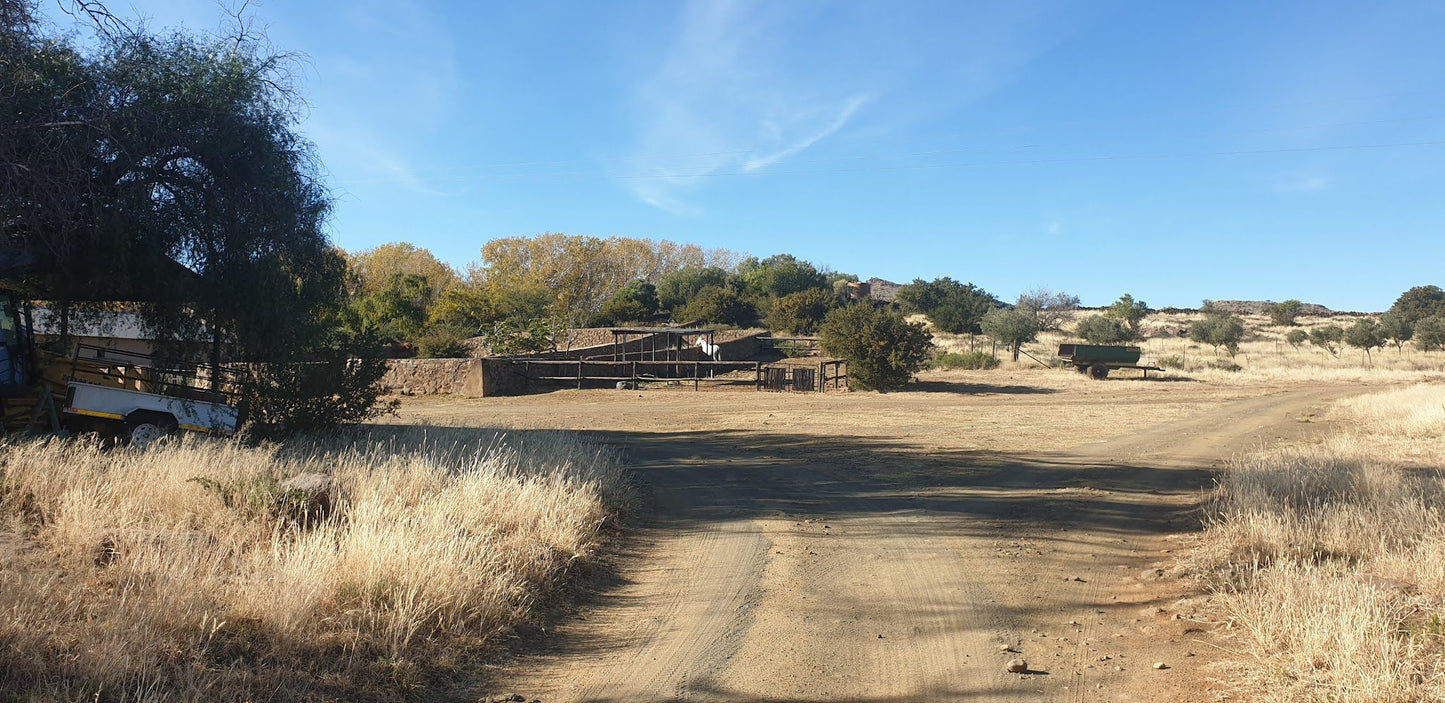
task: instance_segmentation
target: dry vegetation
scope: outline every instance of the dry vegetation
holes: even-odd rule
[[[595,551],[627,497],[614,456],[563,433],[534,433],[518,438],[457,429],[377,429],[358,438],[256,448],[225,441],[179,441],[151,451],[106,450],[80,442],[45,440],[0,446],[0,688],[22,700],[218,700],[395,699],[448,680],[455,669],[486,655],[499,636],[527,620]],[[330,474],[339,490],[335,506],[325,519],[298,521],[277,481],[310,471]]]
[[[1208,579],[1231,626],[1238,661],[1228,666],[1226,679],[1258,701],[1406,701],[1445,700],[1445,515],[1442,511],[1445,484],[1445,386],[1421,385],[1348,399],[1334,406],[1340,428],[1316,444],[1275,449],[1240,461],[1222,475],[1201,546],[1194,555],[1192,567]]]
[[[1143,348],[1142,364],[1169,367],[1166,375],[1229,384],[1317,382],[1392,383],[1445,380],[1445,351],[1422,352],[1409,342],[1400,351],[1392,346],[1375,350],[1369,359],[1358,349],[1342,346],[1335,355],[1307,343],[1295,349],[1284,340],[1292,329],[1308,330],[1330,324],[1348,327],[1360,316],[1300,317],[1298,327],[1272,326],[1267,315],[1243,315],[1246,334],[1235,357],[1187,339],[1190,323],[1204,316],[1200,313],[1174,313],[1153,313],[1143,324],[1146,339],[1135,343]],[[1070,332],[1046,332],[1034,343],[1025,345],[1023,350],[1048,363],[1060,343],[1081,341]],[[988,338],[934,333],[941,351],[960,352],[975,348],[990,350]],[[1000,351],[1004,370],[1045,370],[1026,356],[1015,364]],[[1079,320],[1099,312],[1080,310],[1066,327],[1070,331]]]

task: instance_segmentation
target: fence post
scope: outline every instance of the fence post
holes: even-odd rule
[[[755,390],[761,391],[762,385],[761,362],[755,362]]]
[[[583,382],[584,370],[583,372],[584,363],[580,358],[578,361],[577,384],[577,388],[579,391],[583,389]]]

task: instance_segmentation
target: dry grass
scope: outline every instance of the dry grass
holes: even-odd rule
[[[1306,344],[1294,349],[1284,339],[1293,328],[1272,326],[1266,315],[1243,315],[1246,333],[1236,356],[1188,340],[1189,324],[1204,316],[1199,313],[1154,313],[1142,325],[1146,339],[1135,343],[1143,348],[1142,364],[1170,367],[1165,375],[1224,384],[1237,384],[1323,382],[1393,384],[1445,380],[1445,351],[1422,352],[1409,343],[1399,350],[1392,347],[1374,350],[1370,358],[1358,349],[1342,347],[1334,354]],[[1069,332],[1046,332],[1036,342],[1026,345],[1023,350],[1048,363],[1060,343],[1081,341]],[[974,348],[991,349],[988,338],[935,333],[935,341],[944,352],[962,352]],[[1355,322],[1356,316],[1300,317],[1298,329],[1307,330],[1332,324],[1347,328]],[[1003,371],[1040,372],[1047,370],[1025,357],[1015,364],[1000,350]],[[1071,330],[1078,321],[1099,312],[1081,310],[1066,327]]]
[[[180,441],[149,451],[111,450],[60,440],[0,445],[0,529],[0,688],[22,699],[76,701],[386,699],[446,686],[451,673],[487,654],[499,636],[527,620],[579,565],[594,557],[605,529],[627,498],[617,463],[608,452],[559,432],[507,437],[456,429],[377,429],[357,438],[258,448],[211,440]],[[323,520],[302,526],[279,509],[277,481],[309,471],[330,474],[340,491],[335,510]]]
[[[1445,701],[1445,474],[1445,386],[1423,385],[1353,398],[1336,404],[1333,412],[1342,426],[1319,444],[1275,449],[1240,461],[1222,475],[1201,546],[1192,557],[1192,567],[1212,581],[1224,613],[1236,631],[1240,660],[1229,665],[1229,680],[1256,701]]]

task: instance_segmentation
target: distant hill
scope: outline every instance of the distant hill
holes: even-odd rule
[[[1274,301],[1219,300],[1205,302],[1217,308],[1221,308],[1233,314],[1263,314]],[[1300,314],[1310,316],[1319,316],[1326,317],[1335,315],[1340,313],[1314,303],[1303,303],[1300,310]]]

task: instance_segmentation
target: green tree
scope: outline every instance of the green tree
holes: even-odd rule
[[[1117,301],[1105,309],[1104,315],[1120,320],[1127,325],[1134,339],[1142,338],[1142,322],[1152,311],[1144,301],[1136,301],[1131,294],[1125,293]]]
[[[685,267],[665,275],[656,283],[660,309],[671,312],[676,317],[699,292],[708,287],[723,287],[729,284],[730,276],[724,269],[716,267]]]
[[[648,321],[658,314],[659,302],[656,287],[651,283],[641,280],[632,280],[603,304],[595,322],[604,326],[632,322]]]
[[[209,340],[204,360],[215,366],[228,359],[258,363],[244,393],[252,404],[251,418],[279,427],[294,409],[297,427],[340,415],[305,410],[327,402],[326,384],[336,381],[351,391],[370,388],[373,401],[384,365],[370,363],[377,351],[366,338],[336,333],[345,309],[346,262],[324,234],[329,205],[312,147],[296,130],[302,104],[290,84],[286,57],[268,53],[264,36],[250,32],[221,39],[177,33],[159,36],[117,25],[86,39],[44,35],[30,19],[33,5],[23,1],[0,3],[0,235],[0,246],[33,254],[38,264],[23,284],[28,294],[54,302],[64,318],[76,300],[138,300],[143,325],[153,333],[162,356],[196,361],[191,340]],[[366,417],[359,394],[337,405],[350,420]],[[272,392],[287,393],[284,399],[265,397]]]
[[[1095,315],[1080,321],[1075,330],[1077,336],[1093,344],[1119,344],[1133,340],[1133,334],[1129,327],[1121,320],[1104,315]]]
[[[1296,329],[1290,331],[1286,337],[1286,341],[1294,348],[1298,348],[1302,345],[1308,342],[1310,338],[1309,333],[1301,329]]]
[[[1415,323],[1414,334],[1414,341],[1417,347],[1423,351],[1445,349],[1445,316],[1433,316],[1420,319]]]
[[[729,325],[743,327],[751,324],[756,320],[757,314],[755,308],[735,291],[729,288],[720,286],[710,286],[701,290],[682,311],[682,318],[700,323]]]
[[[1385,334],[1378,322],[1367,318],[1361,318],[1345,331],[1344,342],[1350,346],[1361,349],[1365,352],[1368,361],[1372,361],[1371,349],[1383,347],[1387,341]]]
[[[430,310],[427,323],[428,328],[441,328],[450,330],[464,338],[479,335],[487,326],[503,317],[502,313],[485,290],[462,287],[454,287],[444,292]]]
[[[1414,334],[1413,325],[1404,314],[1396,312],[1388,312],[1381,316],[1380,322],[1381,330],[1387,340],[1395,345],[1398,351],[1403,350],[1403,344],[1411,340]]]
[[[902,387],[929,362],[933,348],[932,336],[923,324],[907,322],[902,315],[886,308],[860,303],[836,308],[828,314],[820,329],[822,347],[826,353],[848,359],[848,379],[862,388],[883,391],[895,390]]]
[[[427,305],[433,294],[429,283],[425,277],[415,274],[396,274],[385,287],[354,302],[356,331],[404,341],[413,341],[420,336],[427,321]]]
[[[1243,337],[1244,331],[1243,321],[1237,316],[1223,312],[1213,312],[1206,315],[1203,319],[1195,321],[1190,327],[1190,340],[1211,345],[1216,354],[1222,346],[1232,358],[1238,351],[1238,346]]]
[[[1433,285],[1413,287],[1402,294],[1388,311],[1403,316],[1405,320],[1413,324],[1424,318],[1440,316],[1445,316],[1445,290]]]
[[[980,324],[983,334],[1012,348],[1012,360],[1018,361],[1021,345],[1036,339],[1039,332],[1038,321],[1029,313],[1015,309],[998,308],[990,311],[983,318]]]
[[[767,318],[768,327],[773,330],[800,335],[811,335],[816,333],[827,315],[837,304],[837,299],[830,290],[819,288],[813,288],[783,296],[775,302]]]
[[[1310,330],[1309,339],[1312,344],[1328,352],[1332,355],[1337,355],[1339,346],[1345,336],[1345,330],[1337,325],[1332,324]]]
[[[981,332],[980,324],[984,316],[991,310],[999,306],[997,299],[986,291],[970,283],[961,283],[948,277],[943,277],[927,282],[917,279],[899,290],[898,299],[908,310],[926,315],[935,328],[942,332],[953,334],[977,334]]]
[[[829,286],[828,278],[812,264],[788,254],[778,254],[761,260],[751,259],[744,262],[739,268],[739,277],[747,291],[763,298],[773,299],[814,288],[823,288]]]
[[[1280,326],[1294,326],[1298,324],[1296,320],[1302,309],[1303,304],[1300,300],[1291,299],[1278,303],[1272,303],[1265,307],[1273,325]]]

